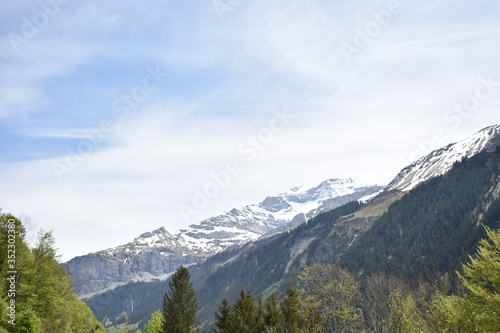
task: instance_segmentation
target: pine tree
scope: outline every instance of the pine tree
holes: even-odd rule
[[[217,333],[226,333],[230,332],[231,309],[231,308],[226,298],[224,298],[221,305],[219,305],[217,310],[215,313],[215,325],[218,329],[214,330]]]
[[[254,330],[257,332],[264,332],[266,324],[265,323],[265,310],[264,303],[262,295],[258,295],[257,307],[256,316],[256,325]]]
[[[246,333],[252,333],[256,331],[257,324],[257,310],[255,305],[253,301],[253,297],[250,291],[246,292],[241,289],[240,296],[236,301],[236,302],[233,306],[233,314],[231,317],[231,332]]]
[[[165,293],[163,304],[163,316],[164,322],[163,329],[164,333],[188,333],[196,331],[197,321],[196,322],[197,300],[195,297],[195,292],[190,281],[190,275],[189,271],[186,267],[181,266],[172,277],[172,279],[169,283],[170,290]]]
[[[268,327],[272,327],[280,325],[283,321],[283,318],[278,305],[278,300],[275,293],[273,292],[269,297],[266,303],[264,311],[264,321],[266,326]]]
[[[281,304],[281,310],[283,314],[284,318],[284,326],[287,332],[293,333],[298,332],[301,326],[301,314],[300,316],[301,308],[301,302],[299,292],[292,281],[286,291],[286,295]]]

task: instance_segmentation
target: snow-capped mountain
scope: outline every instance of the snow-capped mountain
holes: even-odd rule
[[[390,184],[386,187],[386,191],[392,190],[409,191],[419,184],[431,178],[444,174],[450,170],[455,162],[459,161],[465,157],[470,157],[482,151],[494,150],[500,143],[500,125],[494,125],[485,128],[468,138],[456,143],[450,144],[448,146],[438,149],[423,157],[403,169]]]
[[[207,256],[221,251],[230,246],[257,239],[264,235],[291,228],[324,211],[332,209],[342,203],[352,200],[360,199],[379,190],[378,187],[361,185],[350,179],[329,179],[314,187],[301,186],[293,188],[277,196],[267,197],[260,203],[248,205],[240,209],[233,209],[221,215],[213,217],[175,232],[169,232],[163,228],[158,229],[152,232],[142,234],[131,243],[105,251],[109,256],[124,250],[137,254],[149,248],[156,248],[166,255],[173,249],[181,249],[187,254],[199,256]]]
[[[329,179],[316,186],[303,186],[295,187],[279,195],[265,198],[262,202],[245,206],[205,220],[181,230],[170,232],[163,227],[150,232],[144,233],[129,243],[117,247],[75,258],[65,264],[69,274],[75,279],[78,293],[83,296],[133,280],[143,280],[158,277],[166,277],[180,265],[189,265],[201,262],[208,257],[232,246],[236,246],[269,235],[292,228],[321,213],[335,208],[352,200],[362,200],[382,190],[381,186],[368,186],[356,183],[351,179]]]

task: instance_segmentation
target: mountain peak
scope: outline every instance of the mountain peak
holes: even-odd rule
[[[409,191],[419,184],[431,178],[444,174],[450,170],[455,162],[459,161],[463,158],[473,156],[483,151],[490,151],[495,149],[500,143],[500,125],[493,125],[485,128],[465,139],[456,143],[453,143],[429,153],[403,169],[386,188],[385,191],[392,190]]]
[[[295,187],[279,195],[266,197],[261,203],[248,205],[202,221],[176,231],[169,232],[163,227],[142,234],[131,242],[120,246],[73,259],[66,264],[67,270],[77,282],[79,295],[88,294],[128,281],[162,276],[173,271],[179,265],[189,265],[201,262],[209,256],[234,246],[238,246],[265,236],[291,229],[304,222],[309,218],[354,200],[358,200],[381,190],[380,186],[368,186],[356,183],[351,178],[341,179],[332,178],[324,181],[320,185]],[[100,266],[99,272],[94,268]],[[113,276],[108,275],[112,270]]]

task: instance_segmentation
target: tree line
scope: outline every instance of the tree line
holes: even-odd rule
[[[196,317],[197,301],[188,268],[181,266],[173,276],[163,300],[163,312],[155,311],[142,333],[187,333],[207,331],[217,333],[279,333],[362,332],[407,333],[500,332],[500,230],[495,231],[485,226],[487,238],[481,240],[476,255],[471,256],[456,275],[462,290],[457,294],[450,294],[450,276],[444,275],[432,285],[422,282],[416,290],[398,278],[382,273],[372,275],[360,283],[346,270],[330,264],[319,263],[306,266],[299,275],[296,284],[292,282],[281,297],[272,292],[265,300],[260,294],[256,299],[250,291],[241,290],[239,297],[232,304],[226,299],[222,300],[216,311],[210,328],[202,328]]]
[[[473,252],[478,241],[485,237],[485,232],[478,222],[494,229],[500,228],[500,198],[495,194],[500,176],[500,147],[495,153],[482,153],[457,163],[447,174],[433,178],[421,184],[390,206],[388,212],[384,214],[346,250],[339,260],[339,264],[358,276],[365,277],[373,273],[380,272],[395,275],[416,285],[419,279],[432,281],[446,272],[453,272]]]
[[[54,238],[51,232],[39,231],[31,247],[28,239],[29,235],[24,222],[10,214],[3,214],[0,210],[0,275],[1,279],[0,288],[0,332],[25,333],[52,333],[69,332],[80,333],[105,332],[104,328],[94,317],[90,309],[82,302],[78,300],[71,281],[67,275],[65,270],[57,261],[57,255],[54,246]]]

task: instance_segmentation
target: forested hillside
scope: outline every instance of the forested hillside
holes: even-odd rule
[[[487,236],[484,227],[500,228],[500,188],[499,184],[500,148],[493,152],[485,152],[457,163],[448,174],[429,180],[406,194],[396,191],[382,193],[370,203],[364,205],[354,202],[320,215],[295,229],[248,245],[240,249],[228,250],[211,258],[204,263],[190,268],[198,299],[198,318],[205,323],[213,321],[213,314],[222,298],[227,298],[230,303],[236,301],[242,289],[250,291],[255,296],[260,294],[265,299],[274,292],[279,296],[284,294],[289,282],[295,281],[304,267],[318,263],[338,266],[347,269],[363,287],[377,274],[394,278],[413,289],[423,284],[430,286],[441,283],[446,286],[447,292],[457,291],[458,280],[455,273],[467,259],[467,255],[475,252],[478,241]],[[158,282],[154,284],[132,284],[118,288],[112,294],[106,293],[93,297],[87,301],[98,317],[115,318],[119,312],[111,309],[110,302],[119,303],[119,311],[128,311],[133,288],[142,292],[136,297],[150,299],[141,311],[151,313],[161,307],[161,297],[165,291],[166,283]]]
[[[382,272],[400,277],[406,281],[415,283],[419,280],[431,281],[448,272],[453,272],[467,257],[474,249],[478,241],[485,236],[483,225],[495,228],[500,227],[500,147],[495,152],[479,154],[471,158],[455,163],[454,168],[446,175],[434,178],[420,185],[392,205],[387,213],[380,217],[369,230],[354,243],[342,256],[339,264],[356,274],[365,277],[373,273]]]
[[[105,332],[104,328],[93,316],[91,311],[83,302],[79,301],[65,270],[57,261],[56,252],[54,248],[54,239],[51,232],[39,232],[33,246],[27,242],[27,233],[21,220],[9,214],[0,213],[0,262],[2,283],[0,285],[0,327],[5,329],[9,332],[18,333],[72,332],[76,333]]]
[[[498,278],[500,270],[500,230],[495,231],[485,226],[486,238],[481,240],[478,251],[462,266],[463,274],[457,273],[461,289],[458,295],[447,295],[449,288],[442,280],[432,284],[420,284],[419,289],[411,288],[402,280],[390,275],[380,274],[371,275],[362,285],[346,270],[332,264],[318,263],[304,267],[299,276],[300,288],[291,282],[283,295],[279,297],[273,292],[267,298],[260,294],[257,298],[249,291],[241,290],[239,296],[232,304],[224,297],[214,314],[212,327],[202,327],[196,317],[197,301],[189,270],[181,266],[173,276],[163,299],[163,310],[155,312],[144,329],[144,333],[178,333],[201,332],[226,333],[342,333],[364,333],[368,332],[387,333],[405,333],[498,332],[500,328],[500,311]]]

